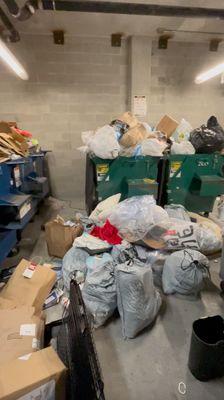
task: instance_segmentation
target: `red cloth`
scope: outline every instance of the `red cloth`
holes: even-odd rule
[[[109,220],[106,220],[106,221],[103,227],[97,227],[99,226],[94,227],[90,233],[92,235],[106,241],[110,244],[114,245],[119,244],[121,244],[122,240],[122,238],[118,235],[118,231],[116,227],[111,224]]]

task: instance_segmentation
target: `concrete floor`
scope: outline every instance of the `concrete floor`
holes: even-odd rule
[[[212,282],[208,282],[199,299],[194,301],[174,296],[163,296],[163,306],[155,324],[151,329],[147,329],[136,338],[131,340],[122,339],[121,324],[119,317],[111,319],[106,326],[95,331],[94,335],[104,379],[106,400],[173,400],[177,399],[198,400],[224,400],[224,378],[204,383],[198,381],[192,376],[187,367],[188,356],[192,322],[199,317],[224,313],[224,300],[220,297],[219,284],[219,263],[212,261],[211,266]],[[7,261],[8,266],[17,262],[22,256],[38,261],[38,257],[46,262],[52,260],[48,255],[43,231],[39,231],[41,224],[59,213],[66,218],[71,218],[76,213],[71,204],[48,199],[33,222],[29,224],[24,232],[20,247],[20,253]],[[180,394],[178,388],[179,382],[184,382],[186,386],[186,394]]]

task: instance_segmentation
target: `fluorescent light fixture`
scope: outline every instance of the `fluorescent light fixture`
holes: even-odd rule
[[[219,64],[215,67],[207,71],[202,73],[195,78],[195,83],[198,84],[202,83],[218,75],[219,75],[224,72],[224,63],[220,63],[222,64]]]
[[[22,79],[24,80],[28,80],[29,78],[28,74],[21,64],[20,63],[9,49],[1,39],[0,40],[0,57],[4,62],[6,64]]]

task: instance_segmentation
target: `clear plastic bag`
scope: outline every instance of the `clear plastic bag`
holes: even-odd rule
[[[162,280],[163,284],[163,289],[165,294],[170,294],[177,293],[185,295],[189,295],[193,294],[196,295],[200,292],[204,278],[209,277],[209,261],[206,256],[197,251],[189,249],[179,251],[175,252],[169,256],[167,258],[164,265]]]
[[[168,215],[166,211],[160,207],[156,205],[154,197],[149,195],[143,196],[134,196],[123,201],[118,204],[114,208],[112,212],[109,216],[109,221],[119,230],[119,235],[130,242],[134,242],[140,240],[145,236],[151,225],[158,223],[161,221],[168,220]]]
[[[86,260],[89,255],[88,253],[81,249],[75,248],[77,247],[73,247],[68,250],[68,251],[63,258],[62,263],[62,271],[64,284],[67,291],[69,291],[70,287],[70,283],[71,279],[75,277],[75,276],[78,271],[82,272],[83,276],[83,280],[84,280],[87,270],[86,264]]]
[[[154,287],[152,269],[148,266],[146,267],[139,261],[134,260],[133,262],[129,262],[119,265],[116,270],[117,290],[117,294],[118,308],[122,323],[122,329],[124,338],[134,338],[139,332],[152,323],[156,316],[161,305],[161,297],[159,293]]]
[[[150,245],[150,240],[155,241],[161,245],[160,248],[167,250],[177,250],[181,249],[188,248],[199,250],[198,242],[196,235],[196,230],[197,224],[191,222],[179,220],[179,219],[170,218],[168,222],[164,222],[156,224],[149,229],[146,235],[143,240]]]
[[[196,235],[200,251],[204,254],[206,255],[213,254],[221,250],[222,248],[222,235],[221,230],[217,225],[217,229],[212,229],[212,224],[208,225],[210,224],[199,223],[198,225],[197,223]]]

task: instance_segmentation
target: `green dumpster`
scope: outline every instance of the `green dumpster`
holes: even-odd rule
[[[164,204],[181,204],[186,207],[187,210],[199,213],[199,212],[208,213],[212,211],[216,197],[224,193],[224,156],[217,154],[197,154],[193,155],[173,155],[167,156],[166,167],[166,180],[164,200]]]
[[[158,201],[160,192],[160,187],[159,182],[161,181],[160,177],[162,169],[162,161],[160,157],[153,157],[149,156],[141,157],[119,157],[113,160],[106,160],[95,157],[89,157],[88,155],[86,165],[86,205],[87,211],[89,214],[99,201],[103,200],[117,193],[121,193],[121,200],[135,195],[152,194]]]

